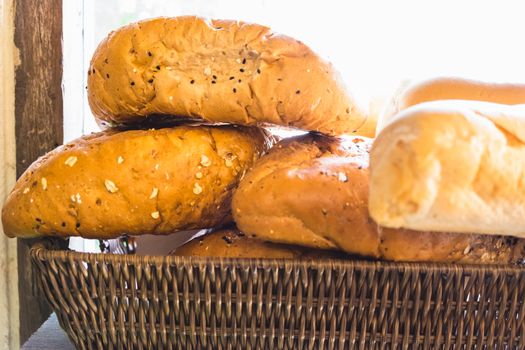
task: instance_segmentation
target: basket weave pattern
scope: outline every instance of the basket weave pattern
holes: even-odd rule
[[[78,349],[348,349],[434,348],[473,349],[525,349],[525,267],[493,267],[432,264],[408,264],[339,260],[306,261],[226,259],[214,258],[155,257],[91,254],[49,250],[40,245],[31,249],[31,255],[40,273],[41,285],[62,326]]]

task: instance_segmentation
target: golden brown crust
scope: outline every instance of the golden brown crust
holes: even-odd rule
[[[465,100],[482,101],[512,105],[525,103],[525,84],[509,83],[499,83],[482,81],[457,77],[438,77],[411,83],[404,83],[392,99],[382,115],[378,131],[388,124],[396,114],[403,110],[420,103],[441,100]]]
[[[88,80],[88,94],[90,106],[99,123],[120,124],[136,123],[153,114],[167,114],[185,118],[201,118],[208,121],[250,125],[258,123],[268,123],[333,134],[351,133],[364,123],[365,118],[346,91],[334,69],[305,45],[297,40],[273,33],[267,27],[235,21],[219,20],[208,21],[201,18],[189,17],[159,18],[128,25],[110,34],[98,47],[91,62]]]
[[[347,253],[398,261],[423,261],[485,263],[503,263],[516,262],[524,256],[524,241],[506,237],[465,234],[421,232],[378,227],[368,216],[368,151],[371,141],[363,138],[347,139],[329,138],[311,134],[282,141],[260,160],[241,182],[233,197],[232,208],[235,221],[243,232],[268,241],[301,245],[317,248],[341,249]]]
[[[332,251],[325,250],[323,251],[297,246],[273,243],[249,237],[235,228],[221,229],[196,238],[179,247],[172,252],[171,255],[188,256],[221,257],[232,258],[286,258],[288,259],[313,257],[318,258],[339,258],[345,255]]]
[[[46,235],[63,236],[82,236],[88,238],[108,238],[126,234],[133,235],[148,234],[168,234],[178,230],[206,228],[227,222],[231,219],[230,206],[231,192],[245,172],[269,145],[269,140],[261,129],[243,127],[201,127],[182,126],[155,130],[138,130],[119,132],[103,132],[87,136],[54,150],[34,163],[21,177],[5,203],[2,213],[3,230],[8,236],[29,237]]]

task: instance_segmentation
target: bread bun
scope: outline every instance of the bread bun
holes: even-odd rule
[[[525,84],[498,83],[475,80],[458,77],[437,77],[430,79],[409,83],[404,83],[386,108],[380,120],[378,127],[378,132],[399,112],[411,106],[424,102],[439,100],[472,100],[514,105],[515,104],[525,104]]]
[[[188,16],[184,17],[151,19],[125,26],[110,34],[98,47],[91,62],[88,79],[88,99],[93,112],[101,125],[134,124],[154,114],[172,115],[178,118],[201,118],[207,121],[251,125],[265,123],[287,126],[330,134],[340,134],[354,132],[366,119],[345,89],[337,72],[326,62],[300,41],[271,32],[269,28],[260,25],[226,20],[209,20]]]
[[[470,101],[436,101],[418,104],[404,111],[377,136],[371,155],[370,214],[380,225],[423,230],[503,234],[525,238],[525,110],[525,105],[512,106]]]
[[[232,205],[233,215],[239,229],[246,233],[268,241],[326,249],[338,249],[351,254],[397,261],[422,261],[484,263],[506,263],[519,261],[524,255],[524,241],[508,237],[467,234],[422,232],[378,227],[368,216],[368,187],[369,183],[368,160],[368,151],[371,141],[363,138],[331,138],[310,134],[281,141],[256,163],[251,171],[243,178],[234,194]]]
[[[181,256],[196,256],[213,257],[236,258],[284,258],[289,259],[315,257],[318,258],[331,258],[342,257],[343,255],[336,252],[328,251],[320,251],[298,246],[279,244],[267,242],[249,237],[235,228],[220,229],[202,236],[197,237],[174,250],[171,254]]]
[[[32,164],[18,181],[14,189],[5,202],[2,214],[3,230],[9,237],[62,236],[81,236],[87,238],[109,238],[121,235],[166,234],[179,230],[213,227],[231,220],[230,201],[232,192],[239,180],[256,159],[269,147],[269,140],[264,132],[258,129],[243,127],[201,127],[182,126],[155,130],[139,130],[120,132],[103,132],[83,137],[49,153]]]

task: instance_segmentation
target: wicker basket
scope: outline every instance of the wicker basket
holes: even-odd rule
[[[62,326],[78,349],[347,349],[435,348],[472,349],[525,349],[525,267],[495,267],[326,260],[322,261],[301,260],[293,261],[280,260],[161,257],[91,254],[51,250],[39,245],[31,249],[31,256],[39,271],[42,287]]]

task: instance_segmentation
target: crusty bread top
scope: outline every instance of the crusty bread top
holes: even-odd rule
[[[481,101],[512,105],[525,103],[525,84],[511,83],[499,83],[476,80],[459,77],[446,76],[444,77],[437,77],[420,81],[403,83],[386,108],[383,113],[378,124],[378,133],[399,112],[411,106],[424,102],[428,102],[438,100],[466,100]]]
[[[512,235],[525,238],[525,105],[512,106],[470,101],[435,101],[418,104],[403,111],[377,136],[371,153],[370,214],[381,226],[400,227],[423,230]]]
[[[167,234],[186,229],[209,228],[231,220],[230,200],[232,191],[240,179],[253,163],[269,146],[269,141],[263,131],[257,128],[225,126],[219,127],[189,126],[153,130],[137,130],[118,132],[103,132],[83,137],[49,153],[32,164],[22,176],[5,202],[2,215],[4,231],[8,236],[29,237],[45,235],[64,236],[82,236],[88,238],[108,238],[126,234],[133,235],[146,234]]]
[[[369,230],[367,206],[362,204],[366,197],[368,182],[368,152],[371,142],[365,138],[333,138],[320,135],[308,134],[280,141],[267,155],[260,159],[239,185],[232,200],[232,208],[235,221],[242,231],[270,241],[302,245],[322,249],[340,249],[350,253],[360,253],[364,255],[377,255],[377,233],[373,230]],[[350,227],[361,235],[359,240],[350,240],[345,233]]]
[[[88,79],[88,95],[91,109],[101,124],[131,124],[136,123],[153,114],[166,114],[186,118],[201,118],[208,121],[251,125],[265,123],[288,126],[330,134],[351,133],[364,123],[365,118],[345,89],[336,71],[303,43],[289,37],[272,33],[269,28],[260,25],[226,20],[208,20],[189,16],[184,17],[152,19],[128,25],[113,32],[99,45],[92,59]]]

